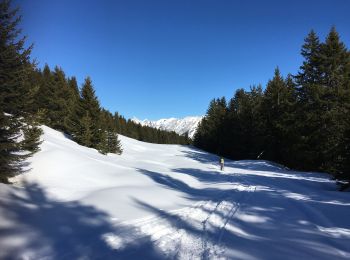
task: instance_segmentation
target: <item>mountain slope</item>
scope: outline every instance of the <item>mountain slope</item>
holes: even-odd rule
[[[146,119],[144,120],[140,120],[136,118],[131,119],[135,122],[140,124],[144,126],[148,126],[168,131],[174,131],[179,134],[182,135],[186,133],[189,133],[189,138],[193,138],[194,135],[199,123],[202,119],[203,117],[198,116],[195,116],[191,117],[186,117],[181,119],[173,118],[166,119],[162,119],[155,121],[151,121]]]
[[[350,259],[350,224],[348,220],[350,204],[350,194],[336,191],[336,185],[326,174],[308,173],[290,171],[264,161],[226,161],[225,172],[218,171],[217,156],[186,146],[149,144],[120,136],[125,152],[120,156],[111,154],[105,156],[92,149],[81,146],[66,138],[63,134],[44,126],[42,150],[30,159],[30,168],[27,173],[15,178],[16,186],[0,185],[0,259],[139,259],[162,259],[166,258],[189,259],[209,258],[214,259]]]

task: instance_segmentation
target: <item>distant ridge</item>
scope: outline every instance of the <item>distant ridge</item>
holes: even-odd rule
[[[168,131],[174,131],[179,134],[182,135],[188,132],[190,138],[193,138],[198,126],[199,122],[202,120],[203,116],[190,116],[180,119],[175,118],[161,119],[156,121],[146,120],[148,119],[142,120],[135,118],[131,119],[133,121],[140,124],[144,126],[148,126]]]

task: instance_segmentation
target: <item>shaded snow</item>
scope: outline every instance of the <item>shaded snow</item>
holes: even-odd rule
[[[42,149],[30,161],[30,171],[14,179],[16,184],[11,186],[0,184],[0,259],[162,259],[166,258],[189,259],[350,259],[350,223],[348,218],[350,210],[350,193],[337,192],[335,183],[325,174],[296,172],[287,170],[264,161],[226,161],[225,173],[218,170],[218,157],[190,147],[175,145],[159,145],[140,142],[120,135],[124,151],[121,156],[111,154],[105,156],[92,149],[81,146],[68,139],[61,133],[44,126]]]

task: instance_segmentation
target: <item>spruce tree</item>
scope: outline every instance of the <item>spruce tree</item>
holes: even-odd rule
[[[223,153],[223,145],[224,145],[223,141],[222,134],[224,130],[223,125],[225,121],[226,112],[227,110],[227,105],[224,97],[220,99],[213,99],[210,103],[207,112],[205,116],[201,122],[197,130],[194,140],[194,142],[198,147],[214,153]]]
[[[323,162],[321,166],[321,170],[339,174],[339,167],[344,161],[342,154],[347,146],[344,142],[346,138],[346,133],[348,126],[350,107],[350,56],[348,51],[344,44],[341,40],[334,26],[330,31],[325,42],[321,45],[320,54],[320,70],[322,75],[320,84],[323,91],[322,102],[323,114],[322,116],[323,120],[322,131],[324,135],[324,140],[322,141],[320,151]]]
[[[71,77],[73,78],[68,79],[69,97],[67,104],[68,112],[67,118],[66,120],[67,130],[72,137],[75,141],[80,142],[80,135],[82,127],[82,119],[84,115],[84,111],[82,105],[82,101],[80,95],[80,93],[77,82],[75,77]]]
[[[51,112],[52,110],[51,126],[56,129],[60,130],[67,133],[69,129],[68,122],[68,117],[70,112],[69,109],[69,102],[72,96],[70,92],[67,80],[64,72],[61,67],[56,66],[54,70],[52,75],[53,79],[53,95],[51,99],[50,105],[52,105]]]
[[[91,118],[88,112],[87,111],[83,117],[82,116],[81,123],[81,129],[79,135],[79,143],[85,146],[90,147],[94,147],[93,140],[93,123]]]
[[[231,151],[229,154],[233,155],[235,159],[255,159],[264,152],[263,142],[264,143],[262,135],[264,129],[261,120],[260,109],[262,101],[262,87],[260,86],[252,86],[249,91],[245,91],[242,89],[237,90],[234,96],[229,103],[228,122],[228,126],[232,129],[229,135]]]
[[[10,1],[5,0],[0,2],[0,88],[1,86],[0,96],[0,182],[7,182],[8,178],[21,171],[21,162],[35,151],[38,149],[40,132],[36,125],[28,126],[31,120],[29,120],[28,108],[31,104],[34,91],[33,87],[29,83],[29,76],[33,69],[29,56],[32,48],[24,48],[25,41],[25,37],[18,39],[21,31],[18,26],[21,19],[18,15],[18,9],[12,10],[10,6]],[[18,140],[24,134],[23,141]]]
[[[299,141],[299,153],[298,168],[302,168],[308,170],[317,170],[319,165],[323,162],[320,156],[320,143],[324,141],[324,136],[322,132],[323,119],[320,117],[324,116],[322,103],[323,89],[321,85],[320,54],[321,45],[318,37],[314,31],[311,31],[305,39],[305,43],[302,47],[301,53],[304,58],[303,64],[300,68],[299,72],[296,76],[296,88],[298,92],[298,103],[296,107],[297,127],[296,131],[297,131],[300,137]]]
[[[41,78],[39,82],[39,89],[38,94],[36,98],[37,108],[38,106],[38,112],[40,115],[40,122],[45,125],[53,127],[54,124],[55,112],[59,106],[57,103],[57,100],[55,92],[53,75],[48,65],[45,64],[44,68],[41,72]]]
[[[98,149],[99,143],[101,142],[103,133],[101,127],[100,116],[101,110],[99,102],[95,94],[95,91],[92,84],[90,77],[87,77],[82,87],[81,92],[81,101],[82,109],[86,112],[85,119],[85,124],[90,123],[89,127],[91,136],[91,140],[87,143],[83,143],[84,145]],[[83,131],[80,135],[86,135]]]
[[[293,128],[292,122],[293,120],[292,114],[295,107],[295,101],[294,86],[290,77],[286,80],[283,79],[278,68],[276,68],[273,79],[268,82],[264,95],[262,106],[262,112],[261,114],[264,121],[265,139],[264,149],[265,151],[264,158],[278,162],[286,162],[290,158],[289,150],[289,146],[292,145],[289,128]]]

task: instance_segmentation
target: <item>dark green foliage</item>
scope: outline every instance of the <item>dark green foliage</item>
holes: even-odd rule
[[[205,118],[201,121],[200,126],[197,131],[197,134],[194,141],[197,146],[208,151],[215,153],[221,154],[223,145],[222,138],[222,132],[225,128],[224,127],[225,119],[227,108],[225,97],[220,99],[214,99],[211,101],[208,109]]]
[[[52,72],[47,64],[42,71],[38,70],[33,70],[31,74],[32,85],[36,85],[37,94],[32,107],[31,105],[32,113],[37,115],[38,120],[42,123],[64,132],[74,140],[80,144],[97,149],[103,154],[112,153],[122,154],[122,148],[117,133],[119,133],[142,141],[155,143],[178,144],[189,144],[191,140],[186,136],[181,136],[173,132],[167,132],[152,128],[139,125],[131,120],[127,120],[117,113],[113,115],[108,111],[101,107],[95,92],[91,79],[87,76],[80,91],[75,78],[67,78],[61,68],[57,67]]]
[[[0,182],[7,182],[8,178],[19,172],[20,168],[20,162],[24,159],[20,156],[15,153],[21,149],[16,141],[19,136],[19,132],[21,127],[20,122],[10,115],[5,115],[2,111],[0,114],[0,176]]]
[[[21,145],[21,149],[27,151],[31,153],[26,155],[31,155],[35,153],[40,150],[38,144],[41,142],[39,142],[42,131],[41,129],[32,125],[26,125],[23,129],[24,140],[20,143]]]
[[[263,96],[261,107],[261,116],[264,133],[264,146],[263,148],[264,152],[263,157],[269,160],[273,160],[277,162],[287,162],[291,160],[289,151],[293,138],[293,132],[289,130],[294,128],[295,119],[293,113],[295,107],[296,99],[294,86],[290,75],[287,80],[284,80],[280,73],[279,69],[277,67],[273,79],[269,81]]]
[[[80,91],[75,77],[71,77],[73,78],[68,79],[67,84],[68,82],[68,88],[70,93],[68,101],[68,114],[66,119],[66,123],[67,131],[72,137],[75,140],[79,141],[79,138],[81,134],[82,124],[82,119],[85,114],[82,104],[82,100],[80,97]]]
[[[92,147],[93,145],[93,125],[92,120],[88,112],[87,111],[85,115],[81,120],[81,131],[78,136],[77,139],[79,142],[81,144],[88,147]]]
[[[242,90],[237,90],[235,96],[230,100],[228,110],[229,116],[228,114],[226,125],[232,129],[232,130],[227,133],[228,143],[233,142],[230,144],[226,144],[230,149],[224,155],[236,157],[240,159],[248,158],[249,159],[256,159],[263,151],[262,144],[264,141],[262,137],[262,133],[263,129],[261,125],[263,121],[259,120],[261,114],[260,110],[262,99],[262,90],[261,86],[252,86],[249,92]]]
[[[29,156],[38,149],[39,139],[41,132],[36,126],[35,122],[29,114],[37,89],[35,85],[30,84],[30,74],[35,66],[30,63],[29,56],[31,48],[24,48],[25,38],[18,39],[21,31],[17,28],[21,18],[17,14],[18,10],[10,10],[10,1],[0,1],[0,86],[1,87],[0,96],[0,182],[7,182],[8,178],[20,172],[23,160]],[[23,139],[19,139],[22,135]]]
[[[340,155],[346,127],[346,116],[349,111],[349,76],[350,72],[349,63],[350,61],[349,54],[334,28],[332,28],[324,43],[319,44],[311,32],[305,42],[311,42],[311,39],[316,43],[303,46],[302,54],[305,59],[304,64],[296,78],[300,98],[298,104],[299,109],[298,114],[299,118],[297,131],[300,133],[301,138],[300,142],[301,148],[299,162],[299,166],[311,170],[322,170],[334,173],[338,172],[336,165],[342,160]]]
[[[101,116],[100,117],[101,110],[99,102],[96,95],[95,96],[95,91],[92,85],[90,77],[86,78],[81,90],[81,103],[83,111],[86,113],[85,118],[89,118],[89,121],[91,121],[90,130],[91,140],[87,143],[82,142],[83,145],[91,147],[98,149],[100,142],[104,141],[104,134],[102,129]]]
[[[259,87],[254,87],[248,92],[242,89],[238,90],[227,106],[220,106],[218,99],[211,102],[206,115],[199,127],[195,136],[194,144],[199,147],[234,159],[265,159],[275,161],[297,169],[328,172],[344,179],[350,179],[350,55],[344,44],[340,41],[338,33],[332,28],[324,43],[320,42],[315,32],[311,31],[307,37],[301,51],[304,61],[297,75],[293,77],[289,75],[285,80],[276,68],[274,76],[268,83],[264,91]],[[223,111],[218,114],[214,111]]]
[[[100,116],[101,126],[102,124],[101,132],[102,130],[101,137],[101,141],[98,148],[99,151],[104,154],[111,153],[121,154],[122,150],[120,142],[118,139],[116,128],[114,121],[113,115],[108,111],[104,109],[102,109]]]
[[[113,115],[108,111],[101,107],[95,92],[91,79],[87,76],[80,91],[75,78],[67,78],[61,68],[57,67],[52,72],[47,64],[42,71],[38,70],[33,70],[31,74],[31,84],[36,86],[37,94],[31,107],[31,112],[36,115],[40,123],[44,124],[64,132],[74,140],[80,144],[97,149],[103,154],[112,153],[122,154],[122,148],[117,133],[125,135],[142,141],[156,143],[163,143],[190,144],[190,139],[186,136],[180,136],[174,132],[167,132],[137,124],[131,120],[127,120],[117,113]]]

